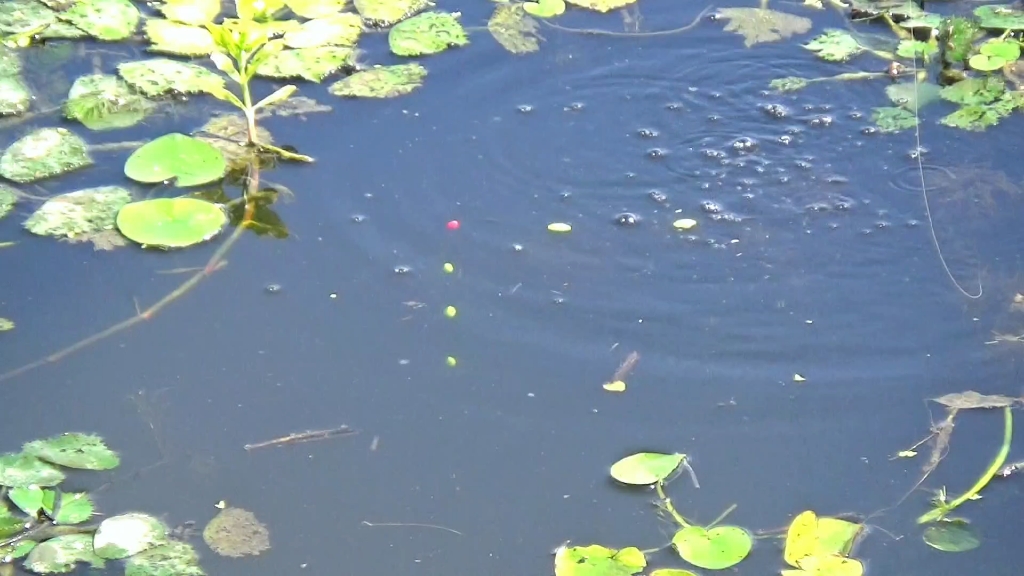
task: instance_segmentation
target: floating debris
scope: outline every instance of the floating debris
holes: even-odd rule
[[[296,433],[266,441],[250,444],[246,444],[243,448],[248,451],[260,448],[280,446],[304,442],[324,440],[331,438],[352,435],[358,432],[345,424],[336,428],[320,430],[310,430]]]
[[[265,525],[258,520],[253,513],[247,510],[235,507],[227,507],[220,511],[207,525],[203,531],[203,539],[212,550],[218,554],[229,557],[241,557],[247,555],[257,555],[270,548],[269,533]]]
[[[571,232],[572,228],[570,224],[566,223],[558,222],[548,224],[547,228],[549,231],[559,233],[566,233]]]

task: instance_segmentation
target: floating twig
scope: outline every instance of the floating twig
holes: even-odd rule
[[[359,432],[346,425],[343,425],[336,428],[321,430],[309,430],[302,432],[292,433],[285,436],[261,442],[250,444],[246,444],[243,448],[248,451],[260,448],[280,446],[291,444],[322,440],[336,437],[352,435]]]
[[[462,533],[454,529],[443,526],[430,524],[418,523],[372,523],[364,520],[361,524],[372,527],[416,527],[438,529],[450,532],[462,536]]]

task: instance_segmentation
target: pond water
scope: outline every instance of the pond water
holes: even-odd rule
[[[103,513],[146,509],[174,523],[210,518],[219,499],[252,510],[271,528],[272,552],[245,562],[203,555],[209,573],[551,573],[551,549],[564,541],[653,548],[668,540],[669,527],[656,519],[649,492],[621,490],[607,480],[608,465],[630,452],[645,449],[691,453],[701,488],[673,483],[674,504],[688,517],[708,523],[735,502],[729,522],[755,529],[778,529],[800,510],[870,513],[894,504],[916,482],[921,462],[890,458],[928,433],[927,398],[961,390],[1020,395],[1016,344],[987,345],[993,331],[1017,333],[1022,322],[1009,311],[1020,270],[1017,182],[1024,176],[1013,140],[1024,127],[1020,114],[981,135],[943,128],[925,113],[920,134],[935,231],[953,276],[980,299],[965,298],[950,281],[935,251],[917,170],[915,134],[872,134],[870,109],[887,103],[878,82],[822,83],[790,95],[767,92],[771,78],[863,69],[818,63],[793,40],[745,49],[741,39],[707,18],[687,33],[645,38],[574,34],[546,28],[541,52],[516,58],[479,31],[469,47],[432,57],[425,87],[396,100],[337,100],[315,85],[301,93],[335,106],[331,113],[265,121],[277,139],[317,158],[315,165],[285,165],[263,176],[295,191],[294,199],[275,207],[293,233],[286,242],[248,235],[228,254],[229,265],[150,321],[5,383],[4,447],[67,430],[96,431],[123,454],[125,473],[98,498]],[[1,335],[0,372],[18,367],[125,318],[174,289],[181,278],[160,271],[202,265],[217,245],[164,254],[128,249],[105,252],[28,236],[11,217],[0,223],[0,240],[18,239],[18,246],[0,251],[0,314],[17,319],[17,330]],[[997,570],[1020,561],[1012,542],[1021,484],[1009,481],[991,489],[969,512],[986,539],[977,553],[944,556],[922,545],[914,521],[929,497],[923,490],[880,516],[858,554],[874,572]],[[966,489],[998,449],[999,417],[985,413],[963,419],[948,459],[926,486]],[[685,26],[704,6],[663,0],[640,2],[641,30]],[[361,430],[355,437],[246,452],[241,446],[296,431],[342,424]],[[110,165],[43,185],[50,194],[117,178],[127,152],[107,156]],[[782,565],[774,541],[761,541],[740,573],[771,573]],[[622,16],[573,13],[557,21],[564,26],[624,30]],[[632,350],[641,355],[624,394],[607,393],[601,386]],[[193,128],[187,115],[152,121],[139,136]],[[470,24],[486,21],[491,5],[444,3]],[[366,43],[371,61],[387,61],[384,35]],[[815,29],[843,24],[835,12],[814,13]],[[692,231],[672,230],[678,217],[698,220]],[[571,223],[569,235],[548,232],[550,222]]]

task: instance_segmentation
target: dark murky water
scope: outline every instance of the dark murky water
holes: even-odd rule
[[[927,432],[924,398],[966,389],[1018,395],[1017,348],[984,344],[992,330],[1019,332],[1022,321],[1007,310],[1019,283],[1020,200],[1012,193],[1021,176],[1014,140],[1023,126],[1018,116],[983,136],[950,131],[925,118],[921,135],[936,227],[954,276],[973,292],[980,274],[986,294],[971,301],[953,289],[934,251],[917,178],[914,135],[866,135],[871,107],[886,105],[878,83],[820,84],[790,96],[764,92],[772,77],[845,72],[816,62],[792,42],[744,49],[741,40],[707,21],[688,34],[642,39],[579,36],[549,30],[540,54],[514,58],[481,32],[469,48],[431,58],[426,88],[400,101],[340,101],[331,115],[268,120],[276,137],[318,157],[318,163],[265,174],[295,191],[296,201],[278,207],[295,236],[284,242],[249,237],[231,252],[228,267],[149,323],[6,383],[5,448],[68,429],[95,430],[124,452],[126,472],[169,458],[165,465],[119,482],[99,498],[104,512],[141,509],[165,515],[171,523],[208,519],[220,498],[252,510],[271,526],[273,552],[249,562],[204,559],[210,573],[339,572],[548,574],[551,548],[565,540],[654,547],[668,539],[643,495],[616,490],[604,479],[608,465],[633,449],[677,450],[693,454],[702,488],[675,485],[676,506],[692,519],[710,521],[732,502],[740,505],[729,521],[754,529],[779,528],[800,510],[869,513],[894,503],[915,481],[918,463],[888,460]],[[1,253],[0,315],[15,317],[20,327],[2,338],[0,372],[34,359],[123,318],[174,288],[177,279],[157,271],[202,264],[216,246],[166,254],[126,250],[109,253],[19,236],[17,219],[7,219],[0,233],[24,242]],[[920,544],[913,520],[923,509],[924,493],[873,521],[904,540],[874,531],[859,553],[878,574],[944,566],[949,571],[1008,566],[1020,560],[1003,528],[1020,524],[1012,510],[1021,487],[1009,481],[970,509],[987,540],[979,553],[940,557]],[[996,450],[997,418],[968,417],[957,430],[950,458],[928,485],[965,489]],[[293,431],[343,423],[363,430],[356,438],[246,453],[242,445]],[[700,8],[644,0],[645,26],[667,29],[687,23]],[[642,356],[624,395],[609,395],[600,386],[632,349]],[[761,542],[741,573],[771,572],[781,564],[773,543]],[[54,193],[117,175],[122,157],[102,170],[48,185]],[[615,14],[566,18],[565,25],[618,27]],[[482,22],[490,6],[461,7],[467,23]],[[462,535],[430,527],[364,526],[361,522],[445,525]],[[573,224],[572,234],[552,235],[545,227],[556,220]],[[693,231],[673,231],[673,219],[698,219]],[[168,119],[154,131],[190,128]],[[328,101],[321,88],[306,87],[304,94]],[[635,215],[636,225],[616,224],[622,213]]]

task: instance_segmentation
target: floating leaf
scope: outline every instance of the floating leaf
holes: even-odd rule
[[[130,193],[122,187],[107,186],[81,190],[52,197],[42,204],[23,224],[26,229],[35,234],[68,239],[74,241],[92,241],[100,249],[100,244],[111,242],[105,235],[113,231],[116,214],[123,205],[131,201]]]
[[[741,528],[734,526],[718,526],[708,529],[697,526],[688,526],[679,530],[672,539],[672,543],[681,557],[689,563],[702,568],[716,570],[732,567],[744,559],[750,552],[753,543],[749,534]]]
[[[257,71],[258,75],[267,77],[283,79],[292,78],[301,78],[314,82],[321,82],[324,78],[340,69],[353,65],[354,50],[350,47],[334,46],[321,46],[309,48],[286,49],[272,55],[261,63]]]
[[[207,524],[203,531],[203,539],[214,552],[223,556],[234,557],[239,557],[247,555],[257,555],[270,548],[269,534],[265,526],[250,512],[240,508],[230,507],[222,510]]]
[[[216,50],[216,46],[209,30],[204,27],[194,26],[164,19],[153,18],[147,20],[144,26],[145,33],[151,44],[148,49],[153,52],[158,52],[191,57],[205,56],[209,55]]]
[[[346,6],[349,0],[286,0],[286,4],[295,14],[304,18],[313,19],[340,13]]]
[[[940,93],[941,98],[957,103],[967,105],[977,105],[991,103],[1001,96],[1006,90],[1004,81],[1001,77],[989,76],[977,78],[968,78],[950,86],[943,87]]]
[[[355,46],[363,30],[362,20],[358,15],[351,13],[343,13],[326,16],[307,21],[299,28],[284,35],[283,40],[288,47],[295,48],[305,48],[330,45],[335,46]]]
[[[932,43],[923,42],[918,40],[902,39],[897,46],[896,54],[902,58],[922,58],[938,52],[938,47]]]
[[[428,71],[418,63],[409,64],[377,67],[372,69],[358,72],[339,81],[330,86],[328,91],[335,96],[354,97],[390,98],[410,93],[421,85]]]
[[[915,111],[939,98],[940,87],[934,84],[926,82],[917,83],[914,79],[906,82],[899,82],[887,85],[885,89],[886,94],[894,104],[910,111]]]
[[[648,485],[663,481],[667,478],[682,464],[686,457],[683,453],[669,454],[642,452],[622,458],[611,466],[610,473],[613,478],[625,484],[638,485]]]
[[[872,115],[872,119],[878,127],[881,132],[887,133],[891,133],[915,127],[918,123],[918,117],[913,113],[903,108],[895,107],[880,107],[874,109]]]
[[[959,519],[947,519],[931,525],[926,528],[923,533],[923,538],[926,544],[941,551],[952,552],[961,552],[976,549],[980,544],[980,539],[967,521]]]
[[[608,12],[634,3],[637,0],[565,0],[569,3],[584,8],[595,10],[601,12]]]
[[[105,130],[132,126],[143,120],[155,107],[153,102],[131,89],[129,85],[117,76],[102,74],[94,74],[79,77],[70,89],[67,100],[64,105],[64,113],[67,118],[78,121],[91,130]]]
[[[28,110],[33,95],[19,75],[4,75],[0,77],[0,116],[15,115],[21,114]]]
[[[354,0],[354,6],[366,23],[372,26],[385,27],[391,26],[434,5],[430,0]]]
[[[404,21],[393,27],[389,33],[388,39],[391,51],[398,56],[418,56],[438,53],[452,47],[464,46],[469,43],[469,39],[456,14],[441,12],[427,12]]]
[[[0,332],[3,332],[13,330],[16,326],[14,322],[7,318],[0,317]],[[1,481],[0,485],[3,485]]]
[[[36,485],[13,487],[8,493],[8,497],[15,506],[25,514],[34,518],[43,507],[43,501],[44,489]]]
[[[843,62],[865,50],[850,33],[844,30],[830,29],[803,45],[807,49],[813,52],[826,61]]]
[[[555,552],[554,569],[555,576],[629,576],[640,572],[647,566],[646,559],[641,551],[634,547],[630,547],[617,550],[598,545],[561,547]]]
[[[533,16],[544,18],[551,18],[563,14],[566,8],[565,0],[539,0],[523,2],[522,6],[525,12]]]
[[[487,24],[487,29],[495,39],[508,51],[514,54],[521,54],[539,51],[539,42],[543,39],[538,32],[539,26],[538,22],[527,15],[521,4],[517,3],[498,3]]]
[[[986,5],[975,8],[974,13],[978,20],[978,24],[983,28],[1002,30],[1020,31],[1024,30],[1024,13],[1018,5],[1004,4],[1006,5]]]
[[[744,37],[746,48],[759,43],[778,41],[810,30],[812,23],[810,19],[803,17],[767,9],[755,8],[723,8],[718,11],[717,16],[729,21],[724,30],[730,32],[736,32]]]
[[[802,562],[806,558],[815,556],[848,555],[862,529],[861,524],[830,517],[819,517],[810,509],[796,516],[788,527],[783,559],[791,566],[804,569]]]
[[[212,23],[221,10],[221,0],[167,0],[156,8],[168,19],[181,23],[196,26],[202,26],[207,23]]]
[[[125,62],[118,65],[118,72],[128,83],[148,97],[155,97],[171,92],[187,93],[210,92],[224,88],[224,78],[202,66],[161,58],[142,61]]]
[[[34,0],[5,0],[0,3],[0,35],[7,36],[44,29],[57,21],[55,12],[43,4]]]
[[[138,9],[134,6],[130,0],[79,0],[68,9],[57,14],[59,18],[72,24],[97,39],[107,41],[118,41],[127,39],[132,35],[137,27],[140,16]]]
[[[126,175],[136,181],[147,183],[163,182],[173,179],[176,186],[185,187],[208,183],[221,178],[225,172],[226,164],[223,154],[210,144],[189,136],[177,133],[171,133],[160,137],[140,147],[127,159],[124,169]]]
[[[94,511],[94,507],[90,496],[86,493],[72,493],[62,492],[60,496],[60,505],[54,518],[57,523],[67,525],[81,523],[89,520],[92,516]],[[47,512],[53,514],[52,506]]]
[[[50,464],[28,454],[21,453],[17,454],[7,454],[0,456],[0,485],[13,488],[18,487],[25,487],[33,485],[45,487],[55,486],[64,480],[64,473]]]
[[[128,513],[107,518],[101,522],[93,537],[93,546],[97,555],[105,559],[119,559],[126,558],[168,542],[166,526],[158,519],[142,513]]]
[[[151,199],[125,205],[117,215],[117,226],[124,236],[146,247],[165,248],[178,248],[190,246],[210,239],[218,233],[227,222],[227,216],[219,205],[193,198],[181,197]]]
[[[781,570],[782,576],[862,576],[864,571],[863,564],[858,560],[836,555],[815,555],[806,557],[800,560],[798,570]]]
[[[15,182],[24,183],[31,182],[73,171],[92,164],[92,160],[88,153],[87,144],[79,137],[65,128],[41,128],[30,133],[13,143],[0,158],[0,175]]]
[[[781,92],[786,92],[799,90],[805,88],[808,83],[808,79],[800,77],[783,77],[785,78],[774,79],[770,82],[770,86],[773,90],[777,90]]]
[[[128,558],[125,563],[125,576],[162,576],[166,575],[183,576],[207,576],[199,564],[199,559],[192,546],[184,542],[172,540],[162,545],[154,547]]]
[[[118,454],[108,448],[100,436],[81,433],[65,433],[51,438],[29,442],[23,446],[23,451],[44,460],[69,468],[92,470],[108,470],[117,467],[120,462]],[[104,189],[120,193],[120,188],[111,187]]]
[[[16,189],[6,184],[0,183],[0,219],[10,213],[17,201],[19,194]]]
[[[959,393],[951,393],[932,399],[933,401],[948,407],[960,410],[971,409],[982,409],[1012,407],[1024,403],[1024,399],[1017,397],[1011,397],[1000,395],[984,395],[972,390]]]
[[[88,534],[72,534],[58,536],[45,541],[34,547],[25,559],[25,568],[39,574],[68,573],[75,569],[77,562],[87,562],[94,568],[104,568],[104,560],[94,553],[92,544],[93,538]]]

